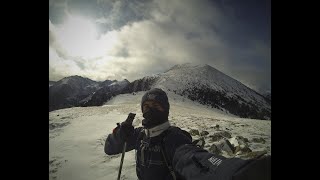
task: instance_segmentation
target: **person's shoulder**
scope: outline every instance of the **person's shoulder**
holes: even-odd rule
[[[170,136],[185,136],[189,139],[192,140],[192,138],[189,132],[186,131],[176,126],[170,126],[168,130],[168,134],[170,134]]]
[[[170,126],[167,131],[169,135],[170,134],[177,133],[181,133],[183,130],[180,128],[176,126]]]

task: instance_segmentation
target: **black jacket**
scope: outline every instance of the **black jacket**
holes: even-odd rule
[[[192,137],[184,132],[180,128],[171,126],[168,130],[155,137],[150,138],[146,138],[143,131],[142,127],[134,129],[134,133],[127,142],[126,152],[135,149],[136,151],[136,171],[137,175],[140,180],[169,180],[173,179],[166,164],[163,156],[161,151],[161,147],[162,147],[167,160],[170,165],[174,156],[174,155],[177,148],[185,144],[190,144],[192,141]],[[108,136],[106,140],[105,147],[105,153],[109,155],[117,154],[122,152],[123,145],[124,141],[120,137],[120,130],[118,129]],[[177,179],[182,179],[177,172],[176,171]]]

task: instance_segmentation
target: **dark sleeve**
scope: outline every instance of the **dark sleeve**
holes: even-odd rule
[[[174,156],[174,154],[177,148],[185,144],[191,144],[192,142],[192,137],[185,134],[179,129],[177,131],[177,129],[173,132],[169,133],[167,137],[166,136],[165,145],[165,150],[169,160],[169,162],[171,162]]]
[[[173,169],[177,172],[187,180],[237,180],[270,179],[270,171],[264,168],[269,167],[270,163],[267,163],[271,161],[261,161],[257,166],[257,160],[246,160],[238,158],[226,158],[222,156],[213,154],[194,145],[189,144],[180,146],[176,151],[174,155],[173,162]]]
[[[109,134],[105,142],[105,145],[104,150],[106,154],[111,155],[122,153],[124,142],[124,141],[125,140],[121,139],[120,132],[120,128],[116,128],[113,132],[114,133]],[[135,144],[139,134],[141,131],[142,127],[140,127],[134,129],[134,133],[133,136],[131,136],[127,142],[127,147],[125,152],[130,151],[135,148]]]

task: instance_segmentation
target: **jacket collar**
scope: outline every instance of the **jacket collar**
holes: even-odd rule
[[[170,126],[170,125],[169,121],[167,121],[163,123],[150,129],[145,129],[145,133],[147,137],[154,137],[160,135],[163,131],[167,130]]]

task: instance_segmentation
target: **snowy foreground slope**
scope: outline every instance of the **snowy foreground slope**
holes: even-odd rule
[[[134,95],[130,94],[119,95],[102,106],[96,107],[78,107],[53,111],[49,113],[49,179],[74,180],[97,180],[116,179],[120,162],[121,154],[109,156],[104,153],[104,143],[107,136],[116,125],[117,122],[121,122],[126,119],[128,113],[133,112],[137,114],[133,124],[135,127],[140,126],[143,118],[140,107],[140,101],[144,92],[139,92]],[[231,133],[230,143],[237,136],[241,136],[249,140],[248,146],[253,152],[258,151],[265,151],[271,155],[271,121],[248,119],[239,118],[211,108],[201,105],[177,95],[169,93],[170,111],[169,119],[172,124],[188,131],[192,130],[197,130],[200,132],[206,131],[210,134],[205,135],[206,146],[205,147],[208,151],[213,143],[211,139],[212,135],[221,130]],[[135,156],[134,151],[126,152],[122,173],[122,179],[133,180],[137,179],[135,171]],[[200,137],[197,135],[193,135],[194,140]],[[263,139],[262,143],[254,139]],[[231,157],[230,153],[222,155]]]

